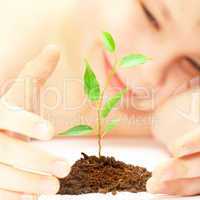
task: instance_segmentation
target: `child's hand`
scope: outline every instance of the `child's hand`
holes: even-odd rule
[[[53,194],[57,193],[59,187],[59,183],[56,177],[64,177],[68,174],[69,167],[66,162],[47,153],[35,148],[29,144],[15,138],[10,137],[5,134],[7,131],[26,136],[43,140],[51,139],[54,135],[54,130],[51,124],[36,114],[21,109],[17,109],[13,105],[21,106],[24,101],[23,90],[16,82],[2,98],[0,102],[0,177],[0,199],[13,200],[23,199],[22,195]],[[59,59],[59,52],[56,47],[49,46],[37,58],[29,63],[20,74],[19,78],[22,79],[27,76],[40,79],[38,87],[40,87],[48,77],[54,69]]]
[[[153,177],[148,181],[147,188],[149,192],[155,193],[159,193],[175,195],[193,195],[200,194],[200,172],[199,168],[200,164],[200,131],[199,122],[196,117],[196,113],[199,112],[199,97],[194,95],[199,93],[199,90],[194,90],[186,93],[169,101],[164,107],[157,112],[155,116],[158,121],[154,128],[154,134],[156,138],[164,143],[168,148],[174,158],[169,159],[168,161],[158,166],[153,173]]]

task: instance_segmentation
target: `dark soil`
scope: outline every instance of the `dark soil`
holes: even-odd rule
[[[83,153],[82,152],[83,157],[79,160],[72,166],[70,174],[65,178],[60,180],[61,185],[60,190],[57,194],[65,194],[76,195],[90,193],[106,193],[111,192],[115,195],[118,191],[137,192],[142,192],[146,191],[146,184],[147,180],[151,177],[151,173],[144,168],[136,166],[130,165],[124,164],[126,163],[120,161],[116,161],[114,157],[103,157],[99,158],[95,156],[89,156]]]

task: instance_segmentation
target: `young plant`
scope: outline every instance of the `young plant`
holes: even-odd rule
[[[102,32],[102,39],[104,47],[107,51],[115,57],[115,61],[111,69],[105,84],[102,90],[98,81],[95,74],[92,69],[92,68],[87,60],[85,60],[84,84],[84,90],[90,101],[95,103],[96,107],[97,115],[96,125],[98,138],[98,151],[99,157],[101,157],[102,145],[102,137],[107,133],[114,129],[118,125],[119,121],[117,119],[109,121],[103,129],[102,125],[104,120],[104,123],[106,119],[110,113],[118,104],[122,99],[127,92],[127,87],[117,93],[112,97],[104,104],[103,103],[105,92],[109,86],[110,82],[115,74],[118,68],[128,68],[143,64],[147,62],[150,58],[141,54],[130,54],[125,56],[118,60],[116,54],[116,44],[114,39],[112,35],[107,32]],[[73,127],[59,135],[66,136],[75,136],[89,134],[96,128],[89,125],[82,124]]]

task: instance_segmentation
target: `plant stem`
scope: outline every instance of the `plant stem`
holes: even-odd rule
[[[98,141],[98,147],[99,153],[98,151],[99,158],[101,157],[102,145],[102,140],[101,142],[102,138],[101,133],[102,132],[101,127],[102,123],[101,116],[101,110],[103,101],[104,93],[105,92],[102,92],[100,98],[99,103],[97,109],[97,125]]]
[[[105,92],[107,89],[110,83],[110,82],[115,74],[116,72],[117,62],[117,58],[115,55],[115,63],[111,69],[110,73],[109,71],[108,80],[107,78],[106,83],[104,89],[103,88],[102,92],[100,96],[100,98],[97,108],[97,126],[98,142],[98,147],[99,153],[98,151],[99,158],[101,157],[102,147],[102,132],[101,127],[102,125],[101,112],[103,101],[104,96]]]
[[[101,155],[102,148],[101,133],[101,115],[100,117],[101,113],[101,110],[98,109],[98,120],[97,118],[98,122],[97,125],[98,123],[98,145],[99,149],[98,147],[99,152],[98,153],[100,159]]]

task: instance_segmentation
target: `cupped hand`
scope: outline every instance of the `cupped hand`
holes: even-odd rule
[[[153,129],[155,138],[156,138],[167,146],[168,149],[171,154],[171,158],[167,161],[161,164],[154,170],[152,178],[148,181],[147,186],[148,191],[152,193],[156,193],[187,196],[200,194],[200,172],[199,168],[200,164],[200,127],[199,122],[195,116],[197,111],[199,112],[200,99],[191,98],[196,93],[200,90],[194,90],[174,98],[166,104],[155,114],[156,119],[157,117],[158,122]],[[190,112],[188,112],[188,107],[190,108]]]
[[[34,195],[47,194],[55,194],[59,189],[59,182],[56,177],[61,178],[67,176],[69,169],[69,165],[63,160],[38,149],[30,144],[16,138],[11,137],[7,134],[8,132],[43,140],[50,140],[54,135],[54,129],[50,123],[38,115],[37,115],[22,108],[24,104],[24,91],[21,85],[16,81],[1,99],[0,102],[0,199],[13,200],[30,199],[34,199]],[[37,79],[37,87],[41,87],[51,74],[58,63],[59,57],[59,50],[54,46],[47,46],[39,56],[27,64],[17,79],[22,80],[27,77],[32,78],[30,80]],[[28,99],[31,98],[32,93],[28,91]],[[30,105],[30,110],[33,110]]]

